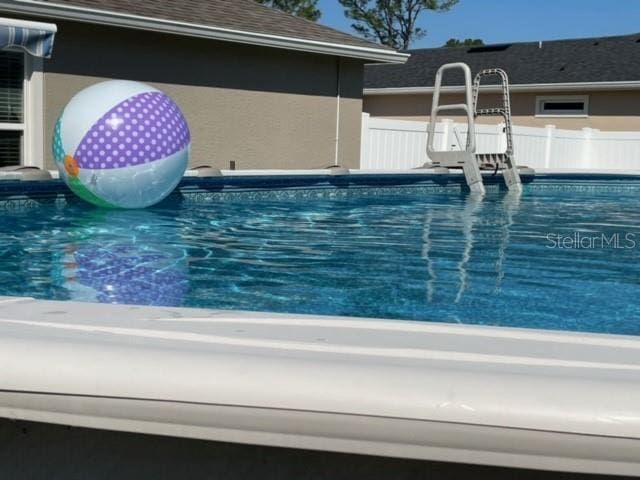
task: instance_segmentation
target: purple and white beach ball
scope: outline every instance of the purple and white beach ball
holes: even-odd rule
[[[54,130],[53,153],[61,177],[78,196],[98,206],[116,208],[143,208],[157,203],[171,193],[180,181],[188,165],[190,145],[190,133],[186,120],[176,103],[164,93],[148,85],[139,82],[114,80],[100,83],[84,89],[72,98],[59,117]]]

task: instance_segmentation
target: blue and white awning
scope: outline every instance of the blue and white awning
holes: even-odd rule
[[[5,18],[0,18],[0,50],[9,50],[20,49],[33,56],[48,58],[52,55],[54,38],[57,28],[55,24],[27,21]]]

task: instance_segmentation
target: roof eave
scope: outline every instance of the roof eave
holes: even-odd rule
[[[35,0],[0,0],[0,9],[4,12],[49,17],[88,23],[96,23],[105,25],[216,40],[315,53],[360,59],[376,63],[405,63],[410,55],[391,50],[349,45],[273,35],[194,24],[87,8],[51,3],[45,3]]]
[[[510,85],[510,92],[535,92],[552,91],[556,92],[585,91],[610,91],[635,90],[640,89],[640,81],[612,81],[610,82],[582,82],[560,83],[528,84],[514,84]],[[364,94],[373,96],[378,95],[389,95],[432,94],[435,87],[429,86],[427,87],[409,87],[387,88],[364,88]],[[441,92],[446,93],[460,93],[464,92],[464,86],[446,86],[441,88]],[[483,85],[480,90],[492,92],[497,92],[501,90],[501,85]]]

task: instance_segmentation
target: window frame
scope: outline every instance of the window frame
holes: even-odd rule
[[[44,168],[44,160],[43,149],[44,145],[43,90],[44,86],[43,59],[28,54],[18,49],[6,49],[9,51],[23,55],[23,102],[22,123],[10,123],[0,122],[0,131],[17,131],[22,132],[21,152],[19,166],[33,166]]]
[[[589,95],[548,95],[544,96],[536,96],[535,105],[535,116],[543,118],[587,118],[589,115]],[[544,109],[544,104],[547,102],[577,102],[575,101],[583,102],[584,107],[581,113],[574,111],[564,110],[548,111]]]

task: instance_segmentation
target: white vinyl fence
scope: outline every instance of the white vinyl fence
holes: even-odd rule
[[[548,125],[544,128],[513,126],[514,149],[517,163],[534,168],[640,170],[640,132],[606,132],[589,128],[578,130],[561,130],[552,125]],[[426,162],[427,122],[419,122],[371,118],[365,112],[362,123],[361,169],[388,170],[417,168]],[[446,119],[436,125],[436,150],[457,150],[466,142],[466,125]],[[476,125],[477,152],[503,152],[506,147],[506,139],[503,130],[503,124],[495,125]]]

